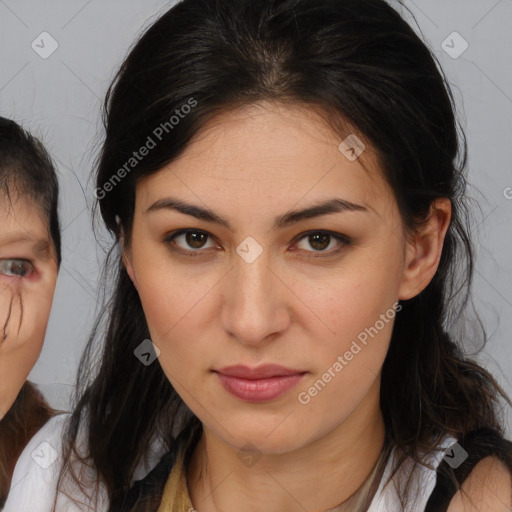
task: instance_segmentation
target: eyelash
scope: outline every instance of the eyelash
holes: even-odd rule
[[[351,240],[347,236],[337,233],[325,230],[312,230],[301,234],[296,239],[296,243],[309,236],[315,234],[321,234],[328,235],[341,243],[341,247],[328,251],[304,251],[313,253],[314,255],[306,257],[312,258],[327,257],[339,253],[344,247],[351,244]],[[177,237],[183,234],[190,233],[200,233],[204,234],[208,237],[213,238],[208,232],[197,229],[182,229],[170,233],[164,240],[164,243],[168,244],[171,250],[185,256],[189,256],[194,257],[203,256],[204,252],[200,249],[193,251],[189,251],[176,247],[174,240]]]
[[[10,259],[6,259],[0,260],[0,275],[6,275],[10,277],[22,278],[27,277],[28,272],[23,275],[19,275],[7,270],[8,266],[13,263],[19,267],[20,266],[29,265],[29,272],[32,273],[35,271],[34,267],[30,261],[20,258],[14,258]]]

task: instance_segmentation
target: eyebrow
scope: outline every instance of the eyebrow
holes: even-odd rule
[[[273,229],[281,229],[302,220],[312,218],[323,215],[350,211],[351,212],[369,212],[368,208],[362,205],[338,198],[334,198],[318,203],[304,209],[291,211],[275,218]],[[167,197],[157,201],[144,211],[145,214],[168,209],[175,210],[184,214],[189,215],[202,220],[219,224],[233,231],[229,221],[221,217],[211,210],[206,208],[200,207],[171,197]]]

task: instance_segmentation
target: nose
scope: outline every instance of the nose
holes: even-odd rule
[[[234,258],[234,267],[224,280],[222,320],[222,324],[227,333],[239,342],[245,345],[252,346],[262,345],[274,340],[287,329],[291,320],[289,299],[294,296],[276,270],[271,269],[271,263],[268,252],[263,251],[255,260],[251,262],[236,254]]]

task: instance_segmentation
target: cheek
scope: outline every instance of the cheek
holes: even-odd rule
[[[397,298],[401,275],[399,266],[393,261],[387,261],[374,255],[369,257],[362,254],[357,263],[332,274],[319,285],[312,288],[310,281],[305,281],[293,288],[298,296],[306,298],[305,303],[316,315],[329,339],[329,332],[333,338],[347,340],[355,337],[366,328],[371,326],[392,307]]]
[[[6,298],[7,292],[4,292],[4,298],[6,302],[7,310],[3,308],[0,317],[0,335],[6,334],[0,357],[2,361],[2,366],[13,383],[19,380],[23,382],[37,361],[43,347],[46,332],[51,309],[52,297],[33,294],[24,287],[23,291],[11,289],[11,293]]]
[[[344,279],[332,285],[330,293],[318,294],[317,310],[324,313],[322,320],[330,328],[320,327],[317,332],[322,335],[313,336],[318,342],[308,347],[311,374],[295,392],[294,401],[299,404],[299,410],[311,417],[322,419],[322,428],[331,429],[348,417],[366,395],[377,379],[388,350],[394,321],[397,312],[393,293],[388,290],[392,288],[392,281],[376,283],[370,273],[353,273],[350,278]]]
[[[138,289],[139,295],[148,327],[151,340],[160,351],[158,361],[168,379],[176,391],[185,399],[193,390],[201,388],[203,384],[197,373],[199,361],[198,356],[198,344],[200,336],[205,330],[205,314],[204,307],[209,303],[207,298],[208,288],[200,277],[194,282],[178,272],[160,271],[154,268],[150,271],[145,271],[137,274]]]
[[[309,337],[318,340],[312,353],[312,368],[317,379],[330,370],[330,376],[325,374],[325,381],[329,383],[333,374],[340,375],[335,380],[347,389],[352,388],[356,383],[375,378],[386,355],[392,330],[395,313],[393,297],[383,297],[381,290],[371,282],[360,282],[354,283],[350,280],[341,282],[331,290],[318,297],[317,305],[312,308],[323,322]],[[332,392],[337,387],[335,383],[331,388]]]
[[[328,383],[329,390],[322,392],[324,399],[342,399],[344,403],[357,397],[353,390],[363,390],[376,378],[386,356],[398,307],[397,300],[401,271],[399,254],[400,246],[391,246],[378,252],[375,248],[357,253],[358,257],[332,274],[330,279],[324,281],[313,290],[305,284],[297,289],[297,296],[307,297],[307,305],[315,314],[315,320],[309,324],[310,329],[309,338],[317,340],[311,353],[313,374],[308,386],[320,379],[319,388],[323,390],[322,385]],[[315,394],[318,390],[313,389],[311,393]]]
[[[194,326],[200,326],[205,316],[203,309],[208,302],[208,294],[213,291],[215,284],[214,276],[210,277],[206,274],[192,276],[184,273],[177,268],[173,270],[171,262],[157,262],[151,265],[137,265],[137,260],[134,255],[134,266],[137,278],[137,288],[148,326],[154,343],[161,348],[172,339],[178,336],[186,338],[186,332],[194,332]],[[152,261],[141,257],[139,261]]]

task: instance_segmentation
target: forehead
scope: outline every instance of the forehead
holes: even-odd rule
[[[7,195],[4,191],[0,196],[0,242],[8,239],[22,241],[25,239],[36,240],[46,236],[48,231],[48,222],[39,204],[28,196],[19,194]]]
[[[195,194],[206,200],[214,193],[227,200],[229,195],[238,192],[244,196],[254,194],[267,195],[267,200],[277,202],[300,198],[306,195],[338,192],[349,195],[348,199],[363,201],[393,200],[391,192],[383,176],[377,155],[368,143],[364,144],[364,150],[355,160],[347,157],[345,140],[362,142],[363,137],[347,123],[333,127],[319,110],[300,105],[291,106],[266,102],[262,102],[218,114],[209,120],[193,138],[179,157],[158,172],[140,181],[137,190],[137,197],[145,203],[157,199],[165,189],[182,192],[193,198]]]

